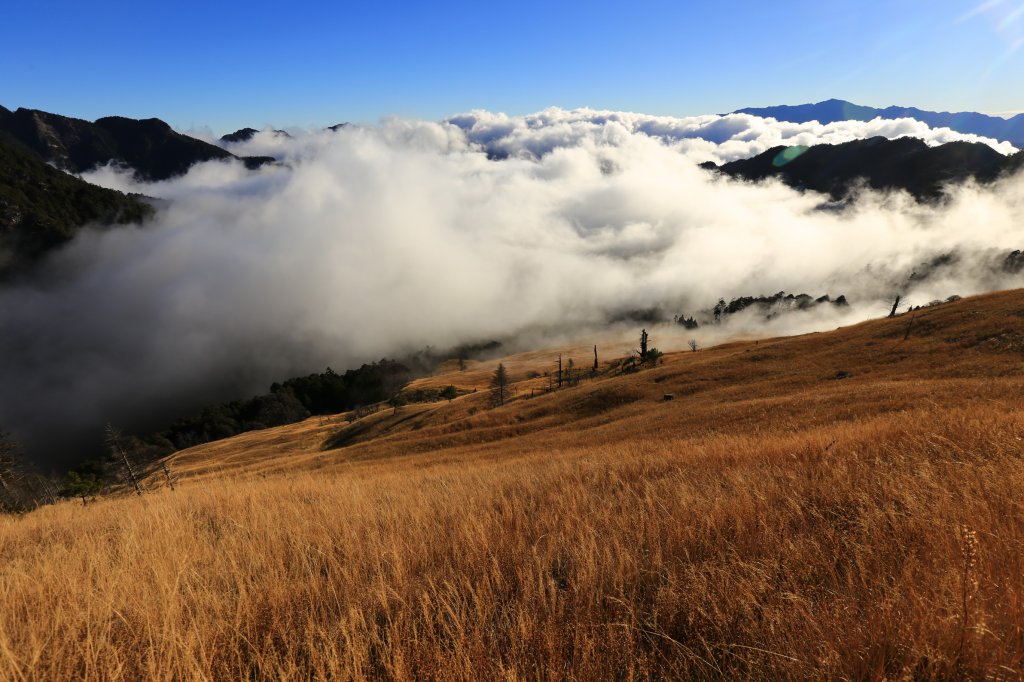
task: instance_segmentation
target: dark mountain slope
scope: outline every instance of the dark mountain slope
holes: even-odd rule
[[[221,143],[230,144],[244,142],[253,138],[259,131],[251,127],[247,127],[235,131],[231,133],[223,135],[220,139]],[[290,138],[291,136],[286,130],[273,130],[274,136],[281,137]]]
[[[112,162],[132,167],[140,179],[151,181],[163,180],[185,173],[191,165],[202,161],[237,158],[229,152],[216,146],[176,132],[166,123],[156,118],[137,120],[118,116],[101,118],[93,122],[22,108],[12,112],[6,109],[0,110],[0,132],[20,142],[45,161],[73,173],[81,173]],[[242,159],[250,169],[274,160],[270,157],[251,157]]]
[[[829,123],[847,120],[868,121],[879,117],[887,119],[904,118],[913,118],[934,127],[947,127],[959,132],[976,134],[1011,143],[1019,148],[1024,146],[1024,113],[1009,119],[972,112],[934,112],[911,107],[892,106],[885,108],[868,107],[836,99],[832,99],[812,104],[774,106],[758,108],[745,108],[734,112],[774,118],[781,121],[802,123],[815,120],[824,123]]]
[[[776,147],[752,158],[719,165],[704,164],[705,168],[713,169],[733,177],[756,181],[776,176],[790,186],[826,193],[837,199],[844,198],[860,181],[877,190],[903,189],[919,200],[928,200],[940,197],[945,185],[971,179],[989,183],[1001,174],[1019,169],[1024,161],[1022,153],[1007,158],[984,144],[957,142],[931,148],[916,138],[901,138],[894,140],[878,137],[835,145],[822,144],[810,147]]]
[[[259,132],[259,131],[253,128],[246,127],[225,135],[221,136],[220,141],[226,143],[235,143],[247,141]]]
[[[141,222],[155,210],[138,195],[128,195],[93,185],[54,168],[40,160],[32,150],[0,134],[0,277],[27,264],[48,250],[68,241],[81,226],[91,223],[104,224],[123,224]]]

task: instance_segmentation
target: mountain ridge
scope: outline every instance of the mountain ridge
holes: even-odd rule
[[[276,161],[271,157],[238,157],[217,146],[175,131],[165,122],[158,118],[136,119],[120,116],[101,117],[92,122],[33,109],[19,108],[13,111],[0,106],[0,134],[11,140],[16,140],[44,161],[73,174],[78,174],[112,163],[131,167],[139,179],[147,181],[161,181],[184,174],[195,163],[212,160],[240,160],[250,169]]]
[[[912,118],[925,123],[932,127],[945,127],[963,133],[979,135],[1010,143],[1019,148],[1024,147],[1024,113],[1008,119],[975,112],[937,112],[920,109],[916,107],[892,106],[881,108],[860,105],[834,98],[815,103],[742,108],[732,112],[772,118],[781,121],[800,123],[815,121],[825,124],[848,120],[869,121],[878,118],[888,119],[903,118]]]
[[[77,176],[107,163],[131,168],[139,181],[160,181],[183,175],[193,164],[213,160],[239,160],[251,169],[277,161],[271,157],[239,157],[220,147],[177,132],[159,118],[136,119],[120,116],[102,117],[93,122],[23,107],[12,111],[0,105],[0,278],[26,269],[47,252],[67,242],[87,223],[104,226],[141,223],[154,214],[153,200],[93,185]]]
[[[860,182],[875,190],[906,190],[919,201],[935,200],[943,196],[946,185],[971,180],[988,183],[1024,167],[1024,151],[1006,157],[983,143],[953,142],[933,147],[916,138],[906,137],[889,140],[882,136],[838,144],[822,144],[811,146],[777,146],[753,157],[721,164],[706,163],[701,166],[735,178],[757,181],[776,176],[791,187],[829,194],[835,201],[846,198]]]

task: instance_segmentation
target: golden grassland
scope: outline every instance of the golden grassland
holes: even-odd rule
[[[488,410],[484,390],[446,402],[385,410],[350,423],[341,416],[258,432],[178,453],[169,462],[183,477],[177,490],[56,505],[0,522],[0,679],[353,679],[956,678],[1018,679],[1024,657],[1024,291],[988,295],[918,311],[906,339],[910,316],[874,321],[829,333],[747,342],[667,355],[660,367],[620,375],[606,366],[593,382],[530,398],[547,379],[526,377],[551,369],[552,353],[508,358],[518,390],[510,405]],[[430,381],[478,388],[492,367],[446,368]]]

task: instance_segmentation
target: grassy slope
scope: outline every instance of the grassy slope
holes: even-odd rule
[[[525,381],[510,406],[488,411],[483,391],[444,403],[384,411],[356,422],[312,420],[183,451],[171,460],[184,479],[178,491],[48,508],[19,519],[0,519],[0,677],[82,678],[391,677],[485,678],[732,677],[1016,676],[1024,660],[1024,442],[1024,291],[998,293],[917,312],[907,341],[908,316],[823,333],[667,355],[663,366],[533,398]],[[482,386],[493,363],[460,372],[452,366],[424,384]],[[551,368],[551,353],[509,358],[514,378]],[[347,448],[322,449],[342,430]]]
[[[241,464],[254,471],[334,466],[360,460],[422,455],[441,456],[447,450],[461,457],[505,457],[511,449],[526,451],[577,444],[608,444],[642,437],[705,438],[715,434],[787,431],[796,426],[824,425],[919,408],[941,399],[961,405],[967,394],[1002,391],[1020,376],[1024,318],[1016,315],[1021,292],[1009,292],[914,312],[910,338],[903,340],[911,316],[874,321],[830,333],[731,343],[699,351],[668,354],[658,368],[620,376],[604,362],[598,379],[545,396],[549,378],[527,379],[530,373],[554,372],[559,352],[586,368],[592,360],[590,345],[502,358],[509,370],[517,396],[502,410],[488,410],[487,384],[498,361],[469,364],[465,373],[449,362],[433,377],[415,382],[410,388],[434,388],[453,384],[462,390],[479,391],[451,402],[404,406],[397,414],[387,408],[348,427],[343,415],[325,421],[317,419],[182,451],[172,461],[186,474]],[[599,348],[603,356],[622,357],[627,347]],[[349,442],[349,448],[330,449],[331,437]],[[672,403],[661,400],[666,392],[676,396]],[[989,380],[1008,376],[1006,386]],[[281,458],[281,446],[286,447],[291,456]],[[836,380],[837,373],[845,372],[849,378]],[[353,443],[346,435],[358,431]]]

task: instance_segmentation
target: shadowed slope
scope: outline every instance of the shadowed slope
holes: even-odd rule
[[[0,133],[0,274],[26,265],[47,251],[69,241],[80,228],[87,224],[116,224],[139,223],[154,213],[153,208],[141,197],[95,186],[47,165],[19,143],[4,139]]]
[[[835,200],[844,198],[861,183],[877,190],[905,190],[919,200],[935,199],[942,196],[945,186],[971,180],[988,183],[1002,175],[1016,172],[1024,161],[1024,152],[1006,158],[986,145],[979,143],[954,142],[932,147],[915,138],[900,138],[893,140],[876,137],[834,145],[825,144],[808,147],[776,147],[754,157],[727,163],[719,166],[709,163],[703,165],[732,177],[755,181],[776,177],[790,186],[830,194]]]

